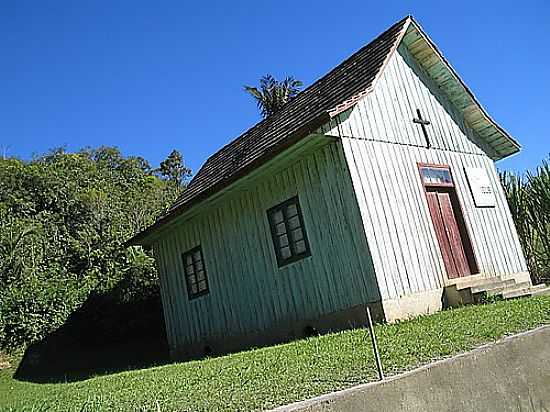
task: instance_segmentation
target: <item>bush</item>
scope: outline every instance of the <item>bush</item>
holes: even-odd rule
[[[93,310],[100,312],[137,302],[158,302],[158,285],[157,274],[151,256],[139,248],[126,249],[123,242],[153,222],[160,213],[164,212],[181,192],[188,170],[181,163],[181,156],[172,154],[172,159],[161,171],[159,176],[144,159],[137,157],[125,157],[115,148],[103,147],[74,153],[57,150],[28,162],[15,159],[0,159],[0,349],[12,349],[38,341],[62,325],[72,313],[93,297],[100,304],[87,308],[88,315],[93,317]],[[118,317],[118,321],[124,324],[124,320]]]
[[[12,350],[41,339],[51,331],[62,325],[66,319],[75,309],[79,307],[89,293],[89,289],[80,285],[73,279],[68,278],[44,279],[31,278],[12,283],[9,287],[0,294],[0,303],[2,322],[2,345],[4,349]]]

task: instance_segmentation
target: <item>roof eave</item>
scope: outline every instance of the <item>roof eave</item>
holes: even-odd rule
[[[150,246],[156,233],[167,224],[172,222],[192,207],[196,206],[255,170],[302,139],[308,136],[324,124],[331,120],[328,112],[323,112],[317,117],[304,124],[291,134],[277,146],[243,168],[240,172],[229,177],[212,186],[207,190],[192,198],[189,202],[183,203],[160,218],[153,224],[126,241],[124,245],[127,247],[132,246]]]
[[[461,88],[477,110],[477,112],[480,116],[487,124],[491,125],[504,141],[503,143],[498,143],[505,146],[504,150],[495,148],[495,152],[499,155],[495,160],[499,160],[518,152],[522,148],[518,141],[513,138],[507,131],[492,118],[478,100],[473,93],[461,78],[452,66],[446,59],[435,43],[431,39],[416,21],[410,16],[410,22],[406,30],[407,31],[412,27],[416,29],[417,32],[441,61],[450,74],[453,79]]]

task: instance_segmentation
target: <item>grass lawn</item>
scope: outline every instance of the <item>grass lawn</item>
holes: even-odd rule
[[[25,411],[52,411],[141,410],[164,411],[260,410],[315,396],[331,391],[374,380],[376,373],[368,332],[364,330],[354,330],[221,357],[106,375],[70,383],[42,384],[17,381],[13,378],[14,368],[0,370],[0,410]],[[544,324],[550,324],[550,297],[536,297],[449,310],[392,325],[377,325],[376,330],[386,375],[394,374],[434,360],[468,350],[484,343],[496,340],[506,335],[528,330]]]

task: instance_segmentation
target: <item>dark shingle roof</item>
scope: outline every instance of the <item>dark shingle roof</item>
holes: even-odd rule
[[[165,215],[158,219],[156,223],[130,240],[128,244],[139,244],[142,239],[195,204],[214,194],[249,172],[284,149],[330,120],[330,112],[340,111],[347,107],[370,88],[387,58],[395,46],[409,18],[406,17],[394,25],[299,94],[278,112],[260,122],[221,149],[209,158],[196,174],[180,198],[176,201]]]
[[[192,180],[183,194],[170,209],[173,210],[183,205],[205,190],[218,183],[231,177],[256,159],[263,156],[295,132],[301,126],[308,123],[323,113],[330,111],[357,93],[370,87],[395,41],[405,21],[402,20],[309,87],[287,104],[277,113],[260,122],[210,157]]]

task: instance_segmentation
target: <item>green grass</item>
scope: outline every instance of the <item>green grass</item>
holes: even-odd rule
[[[181,363],[96,377],[82,381],[69,383],[41,384],[17,381],[13,378],[14,368],[0,371],[0,410],[27,411],[40,411],[151,410],[155,411],[238,410],[255,410],[269,408],[374,380],[377,374],[367,330],[354,330],[206,360]],[[537,297],[465,307],[390,325],[377,325],[376,330],[386,375],[394,374],[437,359],[459,353],[510,334],[531,329],[544,324],[550,324],[550,297]]]

